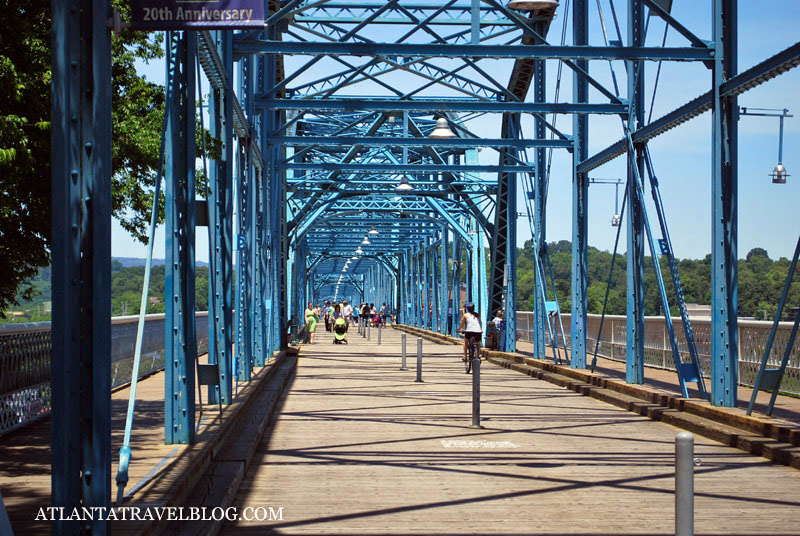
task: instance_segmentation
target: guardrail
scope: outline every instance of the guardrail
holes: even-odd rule
[[[50,369],[51,351],[50,322],[0,325],[0,435],[51,413]],[[131,382],[138,316],[112,317],[112,339],[110,360],[112,365],[112,389]],[[165,314],[152,314],[145,317],[139,378],[147,376],[164,368],[164,356]],[[207,311],[196,314],[198,341],[198,355],[206,353],[208,325]]]
[[[772,324],[767,321],[739,320],[738,325],[739,354],[738,361],[738,376],[740,384],[750,386],[754,384]],[[670,370],[675,370],[666,324],[663,317],[645,317],[645,365]],[[626,353],[626,316],[606,315],[600,340],[598,355],[612,360],[624,362]],[[710,376],[710,346],[711,324],[710,319],[691,320],[702,369],[705,377]],[[800,338],[793,347],[781,388],[782,392],[800,395]],[[779,326],[768,364],[772,367],[778,367],[783,356],[793,322],[782,322]],[[530,342],[533,328],[533,312],[517,312],[517,331],[519,340]],[[587,352],[593,354],[602,315],[590,315],[588,316],[587,337]],[[681,318],[672,317],[682,361],[688,362],[689,356]],[[567,347],[570,343],[571,315],[562,314]]]

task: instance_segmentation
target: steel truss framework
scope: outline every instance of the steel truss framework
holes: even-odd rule
[[[194,236],[198,206],[208,214],[210,257],[209,360],[220,364],[220,386],[209,395],[230,403],[233,379],[246,380],[296,333],[306,303],[335,298],[387,304],[400,322],[455,334],[463,287],[486,323],[492,310],[506,308],[506,349],[516,349],[516,215],[519,175],[531,177],[536,258],[546,258],[547,149],[570,150],[573,162],[572,367],[586,367],[586,298],[588,172],[615,157],[628,153],[628,382],[643,381],[645,206],[640,189],[648,140],[710,109],[713,115],[712,162],[713,289],[711,402],[725,407],[736,404],[737,95],[799,64],[799,44],[738,75],[736,71],[736,1],[712,0],[713,34],[701,40],[653,0],[627,0],[628,35],[621,47],[589,45],[589,0],[571,0],[572,44],[554,45],[546,40],[553,11],[511,11],[502,0],[393,0],[355,3],[342,0],[266,0],[268,20],[264,30],[179,32],[167,35],[170,49],[166,183],[167,316],[166,443],[192,443],[195,427]],[[110,505],[110,395],[106,360],[110,339],[110,45],[108,0],[68,0],[53,2],[53,353],[64,357],[53,362],[53,503],[58,507]],[[710,92],[645,125],[643,110],[645,60],[703,62],[712,72]],[[220,155],[209,167],[207,203],[196,205],[194,131],[197,63],[210,81],[209,130],[220,142]],[[617,114],[623,122],[622,140],[593,156],[588,155],[589,119],[592,114]],[[595,60],[625,61],[628,93],[622,98],[590,75]],[[663,19],[687,44],[677,47],[646,47],[642,22],[648,13]],[[573,100],[560,103],[545,91],[546,61],[562,62],[573,79]],[[537,269],[535,356],[544,357],[548,305],[543,272]],[[499,138],[486,139],[474,132],[473,121],[489,113],[502,125]],[[431,139],[438,118],[446,118],[455,137]],[[562,134],[551,117],[572,114],[572,134]],[[534,117],[533,138],[523,136],[521,116]],[[58,524],[56,534],[79,533],[77,521]],[[95,520],[91,532],[104,535],[109,527]],[[403,180],[414,188],[408,192],[395,189]],[[479,148],[497,152],[492,163]],[[508,72],[508,80],[496,80],[495,72]]]

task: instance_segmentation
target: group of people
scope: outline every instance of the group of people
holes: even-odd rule
[[[336,303],[326,300],[321,306],[309,302],[304,314],[305,322],[305,331],[307,335],[307,343],[313,344],[317,325],[322,319],[326,331],[331,332],[337,318],[343,318],[347,326],[357,323],[360,317],[365,318],[371,324],[377,325],[385,322],[392,317],[385,301],[379,310],[373,304],[362,303],[356,309],[346,301]]]
[[[363,303],[359,306],[360,316],[363,319],[369,324],[373,325],[386,324],[388,320],[393,318],[385,301],[379,309],[376,307],[374,303]],[[356,323],[360,319],[357,315],[355,318]]]

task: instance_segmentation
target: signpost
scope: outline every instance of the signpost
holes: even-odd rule
[[[135,30],[157,30],[230,29],[264,28],[264,0],[219,0],[215,1],[199,0],[131,0],[132,15],[131,28]]]

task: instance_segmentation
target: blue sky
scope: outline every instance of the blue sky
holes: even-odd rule
[[[800,230],[798,207],[800,200],[800,117],[786,119],[783,162],[791,176],[785,185],[773,185],[768,174],[778,161],[778,120],[773,118],[743,117],[739,124],[739,254],[742,258],[753,247],[764,247],[772,258],[791,256]],[[650,146],[676,255],[681,258],[701,258],[710,252],[711,222],[710,214],[711,134],[711,114],[707,113],[651,141]],[[795,1],[762,0],[757,4],[740,2],[739,27],[739,72],[797,42],[799,37],[800,7]],[[700,64],[663,63],[652,118],[658,117],[708,90],[711,78],[710,71]],[[547,226],[548,241],[571,239],[571,156],[564,150],[554,153],[550,185]],[[800,70],[796,69],[743,95],[739,99],[740,106],[790,109],[791,113],[800,114]],[[614,210],[614,186],[595,185],[590,187],[589,226],[589,244],[600,249],[610,250],[613,246],[615,229],[609,223]],[[674,0],[673,14],[701,38],[711,40],[711,5],[709,0]],[[590,117],[590,155],[622,137],[619,118]],[[144,257],[145,247],[135,242],[115,222],[112,246],[113,256]],[[619,158],[593,171],[592,177],[625,178],[625,158]],[[488,116],[469,125],[479,136],[499,137],[498,121]],[[596,4],[592,2],[590,44],[603,44]],[[612,88],[608,62],[591,63],[591,74]],[[648,33],[647,45],[660,45],[664,28],[663,21],[654,19]],[[197,239],[197,260],[208,261],[207,236],[200,228]],[[648,62],[645,67],[648,79],[647,100],[648,116],[657,63]],[[571,99],[572,76],[565,68],[561,85],[561,101]],[[507,66],[481,63],[502,84],[507,80]],[[142,66],[148,78],[163,81],[163,65]],[[552,44],[560,41],[562,20],[557,16],[547,37]],[[549,95],[553,95],[556,79],[556,62],[548,62]],[[526,218],[521,218],[518,227],[519,244],[530,237]],[[614,67],[624,97],[625,73],[623,63],[617,62]],[[163,232],[160,228],[156,238],[155,257],[163,257]],[[667,45],[682,46],[687,42],[670,30]],[[567,132],[571,131],[572,118],[560,116],[557,124]],[[607,30],[613,32],[607,0],[602,0]],[[497,163],[494,151],[482,151],[482,163]],[[615,3],[625,33],[624,1]],[[532,133],[532,120],[523,123],[525,133]],[[649,205],[650,221],[656,226],[655,210]],[[603,102],[597,93],[590,93],[590,101]],[[315,69],[310,79],[324,74]],[[518,211],[525,212],[521,200]],[[624,228],[621,241],[624,250]],[[572,42],[568,30],[567,43]]]

